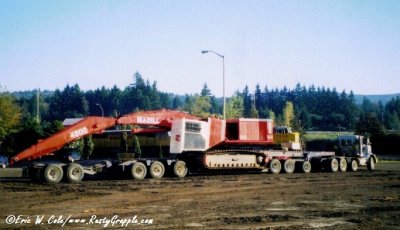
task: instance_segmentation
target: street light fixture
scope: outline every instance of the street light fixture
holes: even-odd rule
[[[99,103],[96,103],[96,106],[99,106],[101,110],[102,114],[102,117],[104,117],[104,111],[102,107]]]
[[[226,117],[226,105],[225,88],[225,68],[224,59],[224,55],[222,55],[212,50],[203,50],[201,53],[203,54],[212,53],[222,58],[223,70],[223,118],[225,121]]]

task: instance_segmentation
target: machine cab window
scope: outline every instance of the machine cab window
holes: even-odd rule
[[[285,133],[292,133],[292,131],[290,127],[284,126],[279,126],[274,128],[274,133],[280,133],[278,134]]]
[[[188,132],[196,133],[200,133],[201,129],[201,124],[199,123],[190,122],[186,122],[185,131]]]

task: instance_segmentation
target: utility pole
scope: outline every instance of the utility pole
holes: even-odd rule
[[[36,92],[36,107],[37,105],[36,111],[37,109],[36,120],[39,125],[40,123],[40,104],[39,106],[40,100],[40,88],[38,88]]]
[[[102,106],[100,105],[102,104],[96,103],[96,106],[99,106],[101,110],[102,114],[102,117],[104,117],[104,111]]]
[[[222,72],[223,96],[223,118],[225,121],[226,117],[226,105],[225,88],[225,60],[224,55],[222,55],[212,50],[204,50],[200,53],[204,54],[208,53],[212,53],[222,58]]]

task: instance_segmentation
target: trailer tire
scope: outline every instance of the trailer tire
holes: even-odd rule
[[[147,174],[147,169],[146,165],[141,162],[137,162],[135,163],[134,163],[131,169],[131,174],[134,179],[141,180],[145,178]]]
[[[375,169],[375,161],[373,157],[370,157],[367,164],[367,169],[370,171],[374,171]]]
[[[305,173],[310,173],[312,168],[312,166],[310,162],[309,161],[305,161],[303,162],[302,163],[302,172]]]
[[[352,172],[356,172],[358,169],[358,164],[357,160],[353,159],[352,159],[350,163],[350,169]]]
[[[183,178],[187,175],[188,169],[185,162],[183,161],[179,161],[175,162],[173,169],[174,175],[179,178]]]
[[[74,183],[78,183],[82,181],[84,177],[84,170],[82,166],[80,164],[76,163],[71,163],[68,168],[67,171],[67,177],[69,182]]]
[[[275,174],[279,174],[281,170],[281,163],[280,161],[276,159],[272,159],[269,164],[269,168],[271,172],[271,173]]]
[[[347,162],[345,158],[340,158],[339,165],[339,170],[342,172],[346,172],[347,170]]]
[[[339,164],[336,158],[333,158],[329,160],[329,167],[330,165],[329,170],[332,172],[337,172],[339,168]]]
[[[163,176],[165,172],[165,168],[163,164],[159,161],[155,161],[151,164],[150,169],[150,174],[152,178],[157,179],[161,179]]]
[[[288,159],[289,160],[285,160],[284,163],[283,168],[285,173],[286,173],[290,174],[294,172],[295,168],[295,162],[294,160]]]
[[[58,183],[62,180],[63,176],[64,175],[63,170],[61,166],[56,164],[51,164],[47,166],[44,172],[44,177],[47,182],[52,183]]]

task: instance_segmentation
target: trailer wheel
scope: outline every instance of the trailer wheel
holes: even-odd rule
[[[284,172],[289,174],[294,172],[295,168],[295,162],[296,161],[292,160],[289,159],[285,161],[284,164],[284,168],[283,166]]]
[[[346,172],[347,168],[347,162],[345,158],[341,158],[339,162],[339,170],[342,172]]]
[[[134,179],[136,179],[141,180],[145,178],[147,174],[147,170],[146,165],[140,162],[136,162],[138,163],[134,163],[131,169],[131,173]]]
[[[281,165],[280,161],[276,159],[273,159],[270,161],[269,168],[271,172],[271,173],[276,174],[280,173],[281,169]]]
[[[352,158],[350,165],[350,169],[352,172],[356,172],[358,169],[358,164],[357,160],[353,159]]]
[[[374,171],[375,169],[375,161],[373,157],[370,157],[368,161],[367,168],[369,171]]]
[[[69,182],[74,183],[78,183],[82,181],[84,177],[84,170],[82,166],[80,164],[76,163],[71,163],[68,168],[67,171],[67,177],[69,181]]]
[[[155,161],[151,164],[150,169],[150,175],[155,179],[161,179],[163,176],[165,172],[165,168],[163,164],[162,163],[158,161]]]
[[[63,170],[60,165],[54,164],[49,164],[51,165],[47,166],[44,172],[44,177],[47,182],[52,183],[58,183],[62,180],[63,176]]]
[[[329,162],[330,164],[330,171],[333,172],[337,172],[339,168],[339,164],[336,158],[332,158],[332,160],[331,158]]]
[[[183,161],[177,161],[174,165],[173,169],[174,175],[178,177],[179,178],[183,178],[187,175],[188,169],[185,162]]]
[[[312,168],[312,166],[310,162],[308,161],[304,161],[302,164],[302,171],[305,173],[310,173]]]

